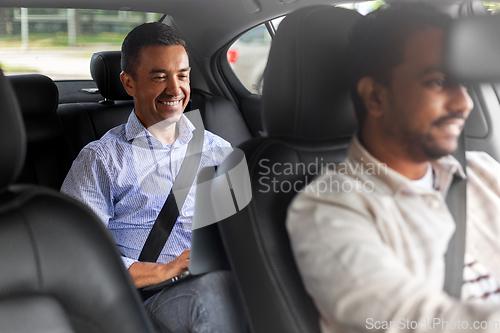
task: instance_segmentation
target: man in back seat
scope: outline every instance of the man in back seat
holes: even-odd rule
[[[473,106],[466,89],[445,72],[443,61],[443,36],[451,21],[449,17],[428,6],[401,4],[374,12],[356,22],[351,35],[349,52],[351,88],[359,129],[351,143],[343,163],[318,178],[296,197],[289,210],[287,226],[296,260],[308,291],[312,296],[321,315],[321,332],[402,331],[451,331],[459,329],[494,331],[500,329],[500,241],[500,165],[487,154],[480,152],[467,152],[467,236],[461,302],[444,293],[445,254],[456,226],[444,199],[454,177],[466,177],[460,163],[449,154],[456,150],[458,137]]]
[[[100,139],[84,147],[74,162],[62,186],[61,191],[85,203],[97,214],[110,230],[123,256],[123,260],[136,286],[140,288],[156,284],[186,271],[188,267],[195,193],[195,185],[191,188],[168,240],[156,263],[138,262],[141,250],[178,174],[186,153],[187,146],[193,136],[194,125],[182,114],[190,98],[189,74],[190,68],[185,43],[173,29],[161,23],[147,23],[137,27],[128,34],[122,45],[122,67],[121,80],[126,90],[134,99],[134,109],[126,123],[111,130]],[[183,282],[165,290],[146,300],[145,305],[160,332],[239,332],[244,330],[244,323],[236,289],[228,272],[214,272]],[[232,150],[229,143],[212,133],[205,131],[202,156],[199,168],[220,164]]]

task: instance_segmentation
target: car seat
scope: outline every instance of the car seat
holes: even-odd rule
[[[12,185],[23,165],[26,151],[26,136],[19,105],[9,81],[0,70],[0,152],[2,161],[0,168],[0,331],[4,333],[34,332],[41,333],[126,333],[153,332],[152,326],[120,259],[111,236],[92,211],[77,201],[51,189],[30,185]]]
[[[244,151],[248,164],[252,190],[252,199],[250,204],[236,214],[220,222],[219,226],[225,247],[240,290],[242,294],[252,331],[261,333],[266,332],[309,333],[320,332],[318,312],[304,287],[293,257],[285,225],[287,208],[294,196],[299,191],[329,164],[342,161],[356,125],[344,74],[345,62],[344,55],[350,27],[361,16],[357,12],[325,5],[302,8],[289,15],[282,21],[273,41],[265,74],[262,101],[263,127],[270,137],[251,140],[238,147]],[[230,165],[224,162],[218,169],[218,173],[229,172]]]
[[[39,74],[7,76],[17,97],[22,115],[27,139],[27,151],[23,168],[16,182],[41,185],[53,188],[59,189],[66,175],[68,165],[67,160],[68,159],[66,145],[64,139],[64,128],[56,113],[58,105],[58,90],[56,85],[49,77]]]

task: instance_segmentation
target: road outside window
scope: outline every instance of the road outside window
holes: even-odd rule
[[[46,75],[55,80],[91,80],[90,71],[90,61],[92,54],[99,51],[114,50],[119,50],[126,34],[136,26],[145,22],[158,21],[162,15],[155,13],[77,9],[52,9],[0,8],[0,66],[7,75],[37,73]]]

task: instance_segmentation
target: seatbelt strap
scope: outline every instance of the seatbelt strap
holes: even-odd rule
[[[156,262],[175,224],[187,196],[197,174],[202,154],[204,138],[204,127],[198,109],[184,114],[193,124],[196,128],[193,132],[193,136],[188,145],[186,153],[179,172],[175,180],[171,190],[150,232],[138,259],[139,261],[148,262]]]
[[[449,243],[445,261],[445,275],[444,290],[451,296],[460,299],[461,291],[463,283],[463,273],[466,238],[466,191],[467,179],[463,179],[459,175],[455,174],[447,195],[446,202],[449,210],[454,218],[456,225],[456,230]],[[465,131],[462,131],[458,141],[458,148],[454,155],[461,164],[465,173],[467,165],[465,154],[466,149],[465,144]]]

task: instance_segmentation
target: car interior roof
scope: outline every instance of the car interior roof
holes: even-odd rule
[[[286,14],[303,7],[320,4],[360,2],[351,0],[310,0],[306,1],[290,0],[269,0],[257,2],[253,0],[230,1],[226,0],[194,1],[150,1],[116,0],[103,1],[99,0],[74,0],[70,2],[62,0],[48,0],[41,2],[37,0],[3,0],[0,6],[4,7],[53,8],[71,8],[117,10],[151,12],[164,13],[171,17],[172,23],[199,54],[205,57],[210,57],[226,43],[241,33],[263,22]],[[440,0],[441,3],[451,4],[464,2],[456,0]],[[410,2],[416,0],[391,0],[385,2]],[[424,0],[431,3],[436,3],[436,0]],[[198,29],[201,25],[205,29]]]

